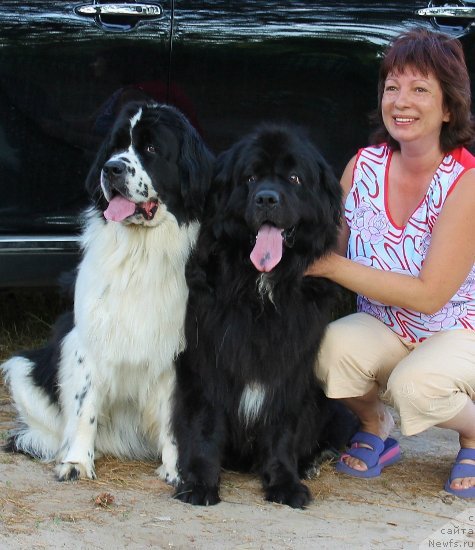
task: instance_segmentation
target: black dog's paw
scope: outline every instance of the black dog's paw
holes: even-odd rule
[[[287,505],[293,508],[303,508],[311,502],[312,498],[309,490],[303,483],[288,483],[284,484],[274,485],[266,488],[266,500],[269,501]]]
[[[184,482],[179,484],[173,497],[180,500],[183,502],[195,505],[208,506],[218,504],[220,500],[217,486],[210,487],[205,485],[188,482]]]

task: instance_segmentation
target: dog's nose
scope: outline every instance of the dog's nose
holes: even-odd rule
[[[280,197],[279,193],[273,190],[262,190],[257,192],[255,196],[255,202],[258,207],[265,208],[271,208],[277,206],[280,202]]]
[[[124,162],[117,160],[112,160],[105,163],[102,170],[104,175],[108,177],[120,177],[124,175],[126,168],[126,166]]]

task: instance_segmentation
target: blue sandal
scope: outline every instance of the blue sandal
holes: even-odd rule
[[[444,490],[461,498],[475,498],[475,486],[464,489],[454,489],[449,486],[453,480],[458,478],[475,477],[475,464],[460,463],[460,461],[466,459],[475,460],[475,449],[471,448],[462,448],[459,452],[450,473],[449,478],[445,484]]]
[[[336,470],[354,477],[369,478],[379,476],[384,468],[398,461],[401,456],[399,444],[395,439],[389,437],[384,441],[376,435],[361,431],[356,433],[350,441],[351,447],[346,453],[342,454],[336,465]],[[367,465],[367,470],[362,471],[352,468],[345,463],[343,459],[349,456],[353,457],[363,462]],[[371,448],[361,446],[361,444],[367,445]]]

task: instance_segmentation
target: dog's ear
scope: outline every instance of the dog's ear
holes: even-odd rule
[[[182,195],[187,211],[192,212],[192,216],[198,220],[202,219],[205,202],[211,183],[214,165],[214,156],[207,147],[201,137],[192,125],[185,119],[184,124],[186,125],[180,155],[178,162],[180,172],[181,188]]]
[[[107,202],[103,196],[100,184],[100,178],[102,169],[105,163],[110,158],[112,138],[118,127],[124,119],[130,120],[131,117],[137,113],[139,109],[145,105],[145,102],[137,101],[130,101],[125,103],[115,117],[107,132],[101,144],[87,176],[85,184],[86,190],[90,197],[97,206],[105,209]]]
[[[85,184],[86,190],[93,202],[98,208],[105,209],[106,205],[106,202],[103,196],[100,185],[100,178],[102,169],[104,164],[108,158],[108,151],[110,139],[110,131],[100,147],[87,176]]]
[[[211,192],[208,198],[206,209],[206,213],[209,218],[214,217],[217,212],[222,212],[224,204],[222,203],[227,195],[226,191],[230,184],[230,180],[232,179],[231,164],[232,151],[228,150],[218,155],[215,162],[214,170],[212,180]]]
[[[190,287],[207,288],[209,292],[214,286],[214,271],[213,264],[216,268],[216,248],[219,247],[218,241],[223,233],[225,224],[231,222],[227,217],[227,205],[232,188],[233,172],[233,163],[235,159],[235,147],[218,155],[213,164],[213,170],[210,187],[206,197],[198,242],[187,265],[187,280]]]
[[[332,169],[323,158],[319,161],[320,167],[320,179],[321,185],[326,191],[326,195],[328,199],[328,205],[332,220],[336,225],[340,225],[342,212],[342,191],[341,186]]]
[[[312,204],[311,213],[312,219],[311,226],[317,224],[321,228],[316,233],[312,233],[314,237],[309,247],[314,250],[314,254],[318,257],[327,251],[333,248],[336,244],[338,232],[337,228],[341,226],[342,200],[342,192],[340,184],[331,168],[323,158],[318,151],[315,151],[314,162],[315,160],[315,180],[316,184],[312,191],[313,199],[311,199]]]
[[[227,203],[231,194],[238,186],[239,182],[239,175],[241,168],[239,158],[242,151],[242,143],[238,142],[225,151],[219,154],[215,162],[211,191],[206,210],[207,217],[213,217],[216,215],[226,216]]]

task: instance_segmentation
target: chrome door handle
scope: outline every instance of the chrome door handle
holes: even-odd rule
[[[451,17],[456,18],[460,18],[475,19],[475,8],[471,7],[451,6],[445,6],[441,7],[429,7],[417,10],[417,14],[424,17],[439,18],[449,18]]]
[[[159,18],[163,13],[162,7],[160,5],[152,3],[125,3],[112,4],[102,3],[85,4],[78,6],[74,10],[76,14],[88,17],[113,16],[117,16],[134,17],[142,19]]]

